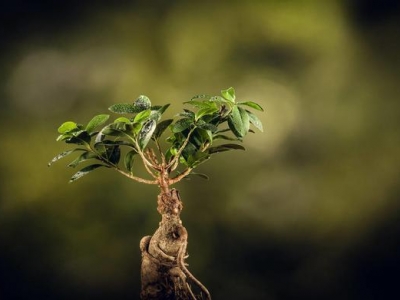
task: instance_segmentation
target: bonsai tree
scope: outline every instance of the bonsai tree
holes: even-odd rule
[[[71,183],[99,168],[109,168],[137,182],[155,185],[160,188],[156,208],[161,215],[161,221],[158,228],[152,236],[145,236],[139,243],[142,254],[141,277],[141,299],[211,299],[210,293],[203,284],[190,273],[185,264],[188,234],[179,217],[183,206],[178,191],[170,187],[190,175],[197,175],[207,179],[206,175],[193,172],[198,166],[211,158],[214,154],[230,150],[245,150],[241,144],[243,137],[249,132],[253,132],[250,125],[262,131],[262,125],[257,116],[248,109],[263,111],[260,105],[252,101],[236,102],[234,88],[221,90],[221,96],[198,95],[183,104],[189,106],[172,119],[161,119],[169,104],[153,107],[148,97],[141,95],[132,103],[115,104],[108,108],[113,113],[122,115],[109,122],[110,115],[102,114],[94,117],[85,125],[70,121],[64,122],[58,129],[59,136],[56,141],[63,141],[76,147],[59,154],[50,161],[49,165],[75,152],[80,154],[67,166],[74,168],[85,162],[90,162],[71,177]],[[136,175],[137,160],[141,161],[149,177],[143,178]]]

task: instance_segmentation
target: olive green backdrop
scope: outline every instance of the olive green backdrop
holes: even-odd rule
[[[197,169],[209,175],[210,181],[195,178],[178,184],[184,204],[182,219],[189,232],[189,268],[210,290],[215,299],[394,299],[400,266],[400,184],[400,85],[399,6],[396,1],[155,1],[63,1],[3,1],[1,12],[0,121],[0,299],[136,299],[140,290],[140,262],[139,239],[157,229],[159,217],[156,211],[157,188],[132,182],[110,170],[99,170],[71,185],[67,182],[75,170],[65,167],[69,160],[62,160],[49,169],[46,162],[67,147],[55,141],[57,127],[64,121],[88,122],[94,114],[104,113],[110,104],[133,101],[140,93],[149,96],[154,104],[171,103],[167,116],[173,116],[192,95],[204,93],[218,94],[220,90],[234,86],[239,99],[259,102],[266,110],[260,117],[266,131],[245,138],[246,151],[222,153]]]

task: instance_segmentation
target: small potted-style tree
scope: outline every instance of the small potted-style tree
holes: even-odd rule
[[[198,95],[186,102],[192,109],[185,109],[173,119],[161,119],[169,104],[153,107],[148,97],[141,95],[132,103],[113,104],[109,109],[111,112],[123,115],[108,123],[109,115],[103,114],[93,117],[86,126],[71,121],[65,122],[58,128],[59,135],[57,140],[76,145],[76,147],[61,153],[52,159],[49,165],[75,152],[81,153],[68,166],[74,168],[84,162],[90,162],[70,178],[71,183],[99,168],[109,168],[137,182],[156,185],[160,188],[157,204],[157,209],[161,216],[161,221],[158,228],[153,235],[144,237],[140,242],[140,248],[142,252],[141,279],[141,299],[211,299],[210,293],[203,284],[190,273],[185,264],[188,234],[180,218],[182,204],[178,191],[170,187],[190,175],[207,176],[193,171],[197,166],[206,161],[215,153],[236,149],[245,150],[240,143],[245,135],[252,131],[250,124],[262,131],[262,125],[257,116],[247,109],[263,110],[260,105],[252,101],[236,102],[234,88],[221,90],[221,96]],[[142,161],[144,167],[151,179],[146,179],[135,175],[134,160],[137,158]],[[167,132],[166,144],[161,142],[161,137]],[[218,143],[225,140],[229,143]]]

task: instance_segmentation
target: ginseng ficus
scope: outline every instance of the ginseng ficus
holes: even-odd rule
[[[188,234],[180,218],[182,204],[178,191],[170,186],[193,174],[207,179],[205,174],[195,173],[194,169],[217,153],[232,150],[245,150],[241,143],[247,133],[253,132],[252,126],[263,132],[262,123],[252,111],[264,111],[260,105],[251,101],[237,101],[233,87],[221,91],[221,96],[198,95],[185,102],[185,108],[173,118],[167,119],[162,118],[170,104],[158,105],[153,106],[148,96],[141,95],[132,103],[113,104],[108,110],[117,115],[111,118],[109,114],[96,115],[85,125],[72,121],[64,122],[58,129],[57,141],[62,141],[73,147],[52,158],[49,165],[72,154],[78,155],[67,166],[74,168],[85,165],[70,178],[71,183],[100,168],[111,169],[137,182],[155,185],[160,189],[157,201],[157,209],[161,216],[161,221],[158,228],[152,236],[146,236],[139,242],[142,253],[141,278],[141,299],[211,299],[210,293],[204,285],[190,273],[185,264]],[[148,179],[137,175],[137,160],[148,173]]]

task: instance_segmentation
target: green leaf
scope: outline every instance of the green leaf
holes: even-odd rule
[[[120,104],[115,104],[109,107],[109,110],[115,113],[122,114],[131,114],[136,113],[138,112],[134,105],[126,103],[118,103]]]
[[[248,114],[244,108],[238,107],[242,121],[243,127],[243,129],[246,135],[250,128],[250,122]]]
[[[77,123],[70,121],[66,121],[68,122],[64,122],[58,129],[58,133],[62,134],[71,132],[72,131],[76,129],[78,129]]]
[[[159,106],[155,106],[151,107],[152,112],[153,111],[157,111],[162,115],[167,109],[170,105],[171,104],[165,104],[167,105]]]
[[[114,123],[129,123],[131,122],[130,119],[129,119],[125,117],[120,117],[116,119],[115,118]]]
[[[239,139],[235,137],[235,138],[227,136],[227,135],[218,134],[213,137],[214,140],[219,139],[234,141]]]
[[[143,126],[138,136],[139,138],[139,146],[143,149],[146,147],[152,136],[156,128],[156,121],[154,120],[148,120]]]
[[[129,152],[125,155],[124,161],[124,165],[126,169],[130,172],[132,171],[134,159],[134,156],[138,154],[135,150],[133,150]]]
[[[208,123],[204,122],[199,122],[197,123],[196,124],[197,127],[202,129],[211,131],[212,132],[216,132],[218,127],[213,124]]]
[[[252,124],[258,129],[262,132],[263,132],[263,127],[262,123],[256,115],[251,112],[247,110],[246,111],[249,117],[250,123]]]
[[[59,154],[52,159],[48,164],[49,167],[50,165],[59,160],[76,151],[85,151],[87,150],[83,149],[78,148],[76,149],[65,151]]]
[[[214,106],[216,107],[207,107],[199,109],[195,114],[195,120],[198,120],[204,116],[208,115],[212,115],[213,114],[219,110],[218,107]]]
[[[204,162],[210,158],[210,156],[209,154],[204,152],[198,151],[193,155],[189,156],[186,162],[189,167],[194,168],[198,166],[200,164]]]
[[[171,130],[174,134],[175,133],[181,132],[187,129],[193,124],[193,120],[188,119],[186,118],[182,118],[184,119],[180,119],[173,124],[170,126],[172,126]]]
[[[223,144],[225,145],[221,145],[214,147],[212,147],[208,149],[208,153],[212,154],[216,153],[221,152],[232,150],[244,150],[246,149],[242,146],[237,144]]]
[[[120,155],[121,153],[120,148],[119,146],[115,146],[109,147],[106,146],[106,150],[107,158],[111,163],[115,165],[118,164],[118,163],[120,159]]]
[[[260,111],[264,111],[262,107],[258,104],[254,102],[250,101],[246,101],[248,102],[241,102],[237,104],[240,105],[244,105]]]
[[[109,115],[105,114],[101,114],[92,118],[90,122],[88,123],[86,127],[86,131],[89,133],[93,132],[95,128],[99,126],[104,124],[109,118]]]
[[[82,169],[76,173],[72,176],[69,182],[71,183],[75,181],[88,174],[94,170],[100,167],[107,167],[107,166],[100,164],[93,164],[95,165],[90,165]]]
[[[210,108],[214,107],[217,108],[217,106],[215,102],[209,101],[186,101],[188,102],[184,102],[184,104],[189,104],[197,108]]]
[[[66,143],[71,144],[83,145],[87,145],[90,144],[91,138],[91,136],[85,130],[81,130],[81,131],[74,133],[72,137],[66,140]]]
[[[231,113],[228,118],[228,125],[229,127],[235,135],[239,138],[241,138],[245,136],[248,130],[246,130],[246,126],[244,124],[242,119],[242,115],[238,107],[236,106],[235,105],[232,109]]]
[[[139,123],[145,121],[150,115],[151,111],[149,108],[148,110],[144,110],[137,114],[134,119],[133,122],[135,123]]]
[[[86,151],[86,152],[82,154],[69,164],[68,165],[69,167],[73,167],[74,168],[80,163],[85,161],[89,159],[97,158],[97,155],[95,153]]]
[[[154,132],[154,137],[155,139],[159,138],[162,134],[168,127],[173,121],[173,119],[168,119],[159,123],[156,128]]]
[[[227,100],[233,103],[235,102],[235,91],[233,87],[231,87],[229,88],[221,91],[221,95]]]
[[[151,107],[151,102],[149,98],[148,97],[144,95],[140,95],[134,102],[133,104],[137,112],[138,112],[152,108]]]
[[[195,114],[194,112],[187,109],[183,109],[185,110],[177,115],[183,117],[185,118],[188,118],[194,120]]]

